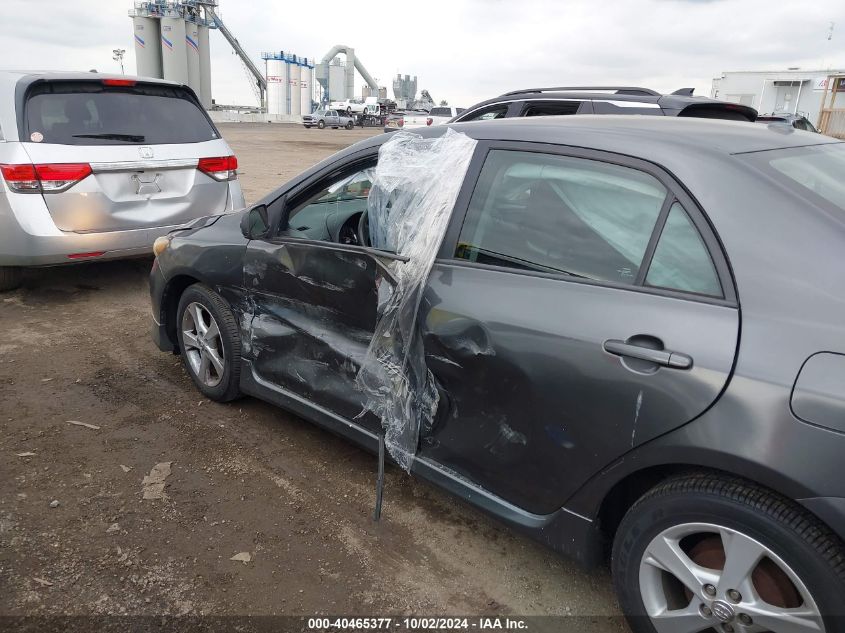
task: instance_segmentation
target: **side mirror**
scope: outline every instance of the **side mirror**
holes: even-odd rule
[[[265,237],[269,231],[270,225],[268,211],[266,205],[261,204],[251,208],[243,216],[241,222],[241,230],[245,238],[252,240]]]

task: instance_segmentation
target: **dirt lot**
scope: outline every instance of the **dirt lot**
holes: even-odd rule
[[[159,353],[149,337],[148,260],[28,271],[23,288],[0,298],[0,614],[425,614],[578,614],[594,616],[617,613],[607,572],[588,573],[430,486],[389,468],[383,522],[372,522],[376,458],[285,412],[250,398],[222,406],[201,398],[175,356]],[[362,131],[312,130],[289,126],[232,124],[221,128],[237,154],[247,201],[254,201],[306,167],[370,133]],[[157,463],[171,462],[163,500],[142,499],[142,480]],[[245,551],[251,562],[230,560]]]

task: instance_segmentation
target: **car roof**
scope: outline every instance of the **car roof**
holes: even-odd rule
[[[634,104],[643,104],[643,107],[660,107],[664,114],[677,114],[686,111],[717,109],[721,111],[731,110],[743,117],[752,121],[757,117],[757,112],[753,107],[701,96],[693,96],[691,88],[682,89],[673,93],[664,95],[646,88],[630,87],[590,87],[588,88],[553,88],[520,90],[514,91],[474,104],[460,113],[459,117],[471,116],[473,112],[492,105],[531,101],[556,101],[563,100],[615,102],[620,106],[622,101]]]
[[[651,90],[634,88],[608,89],[558,90],[553,89],[535,89],[512,91],[472,105],[469,109],[474,109],[480,106],[498,103],[525,100],[553,100],[568,99],[579,100],[592,99],[625,101],[645,103],[659,103],[664,106],[672,108],[681,108],[687,105],[705,103],[717,103],[721,104],[725,102],[707,97],[682,94],[670,94],[664,95]]]
[[[752,124],[748,122],[691,117],[656,117],[637,115],[581,115],[567,116],[521,117],[451,124],[449,127],[480,140],[513,140],[570,145],[641,156],[644,147],[659,146],[689,153],[707,150],[724,155],[762,151],[781,148],[842,142],[833,138],[794,130],[787,130]]]
[[[691,117],[657,117],[638,115],[581,115],[567,116],[519,117],[433,126],[412,131],[425,137],[441,135],[446,128],[462,132],[477,140],[529,142],[593,149],[637,157],[672,168],[677,165],[699,162],[699,158],[706,154],[717,160],[724,160],[725,156],[793,147],[844,143],[836,139],[780,125],[765,126],[749,122]],[[370,138],[353,146],[349,149],[379,145],[398,132]]]
[[[777,112],[773,113],[759,114],[757,119],[771,119],[790,120],[788,121],[804,119],[805,118],[803,114],[799,114],[787,112]]]
[[[25,70],[11,69],[0,69],[0,82],[15,84],[24,77],[42,80],[92,80],[115,79],[124,79],[155,83],[175,85],[182,85],[176,82],[155,78],[109,73],[74,71]]]

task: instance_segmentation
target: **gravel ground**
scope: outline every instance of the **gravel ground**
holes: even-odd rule
[[[250,398],[222,406],[200,397],[176,357],[158,352],[149,337],[148,259],[28,271],[23,288],[0,297],[0,615],[181,614],[361,614],[618,615],[607,571],[588,573],[431,486],[389,467],[382,523],[372,522],[376,458],[288,413]],[[254,201],[305,168],[373,131],[314,130],[270,124],[231,124],[220,127],[237,154],[247,201]],[[161,499],[144,499],[144,476],[159,463],[171,464]],[[249,562],[230,559],[246,552]]]

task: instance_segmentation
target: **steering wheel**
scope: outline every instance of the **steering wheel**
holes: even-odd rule
[[[362,213],[359,219],[357,229],[357,236],[359,245],[368,247],[371,246],[369,230],[368,211],[365,209]]]

